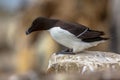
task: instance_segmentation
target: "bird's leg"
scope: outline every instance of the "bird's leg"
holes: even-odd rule
[[[75,53],[73,53],[73,49],[68,49],[70,48],[63,50],[55,54],[70,54],[75,55]]]
[[[70,52],[70,49],[68,47],[67,49],[60,51],[63,52]]]

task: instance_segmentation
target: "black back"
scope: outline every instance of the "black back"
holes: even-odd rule
[[[103,40],[107,40],[109,38],[103,38],[99,36],[104,35],[104,32],[101,31],[91,30],[87,27],[83,25],[76,23],[72,23],[60,21],[59,21],[53,26],[59,26],[63,29],[67,30],[71,33],[75,35],[76,37],[87,29],[88,29],[85,33],[78,37],[79,38],[86,42],[90,42]]]

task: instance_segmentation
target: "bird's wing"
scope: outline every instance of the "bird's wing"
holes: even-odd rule
[[[81,39],[86,42],[89,42],[102,40],[106,40],[108,38],[103,38],[99,36],[104,35],[104,32],[101,31],[91,30],[87,27],[83,25],[75,23],[70,23],[58,22],[60,23],[56,24],[60,26],[61,24],[61,28],[62,28],[69,31],[71,33],[75,35],[76,37]]]

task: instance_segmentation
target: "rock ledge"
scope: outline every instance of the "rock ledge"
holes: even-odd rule
[[[63,54],[56,55],[55,52],[50,58],[48,68],[48,72],[79,72],[83,74],[83,73],[90,72],[95,72],[107,70],[107,69],[120,70],[120,55],[115,53],[109,52],[93,51],[86,51],[82,52],[78,54],[75,55]]]

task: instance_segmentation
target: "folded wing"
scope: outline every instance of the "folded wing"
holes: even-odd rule
[[[101,31],[91,30],[88,27],[84,26],[85,25],[77,24],[77,23],[65,23],[65,22],[62,22],[61,21],[56,24],[56,27],[57,25],[62,26],[63,29],[68,30],[70,33],[74,34],[78,38],[82,39],[83,41],[85,41],[85,42],[101,41],[101,40],[107,40],[108,38],[104,38],[100,36],[104,35],[104,32]],[[87,31],[85,31],[87,29]],[[80,35],[81,33],[82,35]],[[84,33],[83,32],[84,32]],[[83,34],[82,33],[83,33]],[[80,35],[80,36],[79,35]]]

